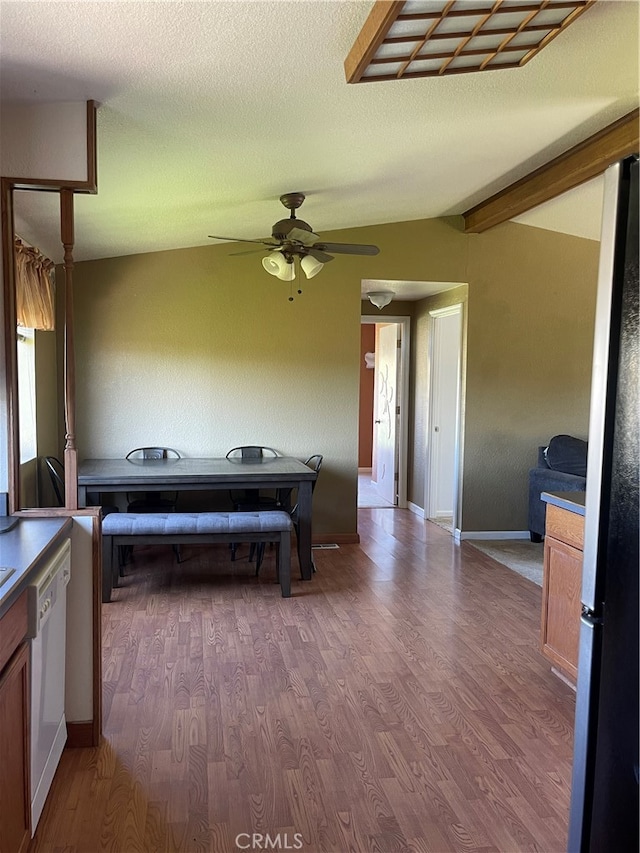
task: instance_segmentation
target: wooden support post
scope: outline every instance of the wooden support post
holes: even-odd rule
[[[64,354],[65,392],[64,404],[65,422],[65,443],[64,454],[65,476],[65,508],[70,509],[78,509],[76,432],[75,417],[75,363],[73,321],[73,275],[74,219],[74,195],[72,190],[62,188],[60,192],[61,206],[61,239],[64,249],[65,301]]]
[[[1,178],[1,183],[2,261],[2,273],[4,297],[4,345],[7,411],[7,467],[8,471],[9,513],[13,513],[21,508],[19,467],[20,463],[17,364],[16,335],[17,325],[16,314],[13,193],[13,187],[9,179]]]

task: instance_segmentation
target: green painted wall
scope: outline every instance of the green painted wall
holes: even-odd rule
[[[230,247],[215,246],[78,264],[74,278],[76,322],[78,448],[80,456],[124,456],[130,448],[150,444],[168,445],[188,456],[220,456],[238,444],[264,444],[275,448],[283,454],[302,457],[321,452],[326,460],[315,499],[316,530],[340,533],[355,530],[355,489],[358,375],[352,367],[357,364],[359,341],[350,331],[357,326],[359,314],[359,280],[346,272],[340,279],[328,273],[307,284],[304,294],[289,302],[289,285],[265,274],[259,256],[229,257]]]
[[[378,257],[339,256],[311,281],[301,278],[304,293],[289,303],[290,285],[265,274],[258,254],[229,256],[238,247],[226,244],[75,264],[74,279],[78,456],[122,456],[134,446],[161,442],[191,456],[224,454],[234,444],[261,443],[298,457],[322,452],[326,459],[314,498],[314,532],[323,534],[356,532],[359,351],[362,279],[468,281],[469,343],[463,529],[523,529],[526,523],[526,471],[535,458],[535,445],[559,430],[585,434],[591,340],[598,244],[517,225],[502,226],[486,235],[464,235],[460,217],[339,230],[325,236],[336,241],[376,243],[382,249]],[[417,305],[412,330],[414,407],[410,443],[410,499],[421,505],[425,466],[420,453],[424,388],[418,353],[425,352],[425,305]],[[565,347],[557,351],[556,339],[571,301],[580,301],[580,323],[564,324]],[[565,396],[547,392],[551,377],[559,388],[563,380],[571,384]],[[572,368],[552,366],[564,357],[570,357]],[[392,303],[386,311],[395,314],[403,303]],[[509,459],[507,465],[495,463],[499,454]]]
[[[464,531],[527,530],[527,471],[537,463],[537,447],[559,432],[587,438],[599,243],[508,222],[481,235],[469,235],[469,288],[467,341],[468,348],[462,522]]]

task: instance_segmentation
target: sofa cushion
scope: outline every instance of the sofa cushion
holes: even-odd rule
[[[551,439],[545,453],[545,459],[550,469],[583,477],[586,477],[588,442],[568,435],[557,435]]]

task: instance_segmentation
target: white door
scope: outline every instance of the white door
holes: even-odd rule
[[[433,519],[450,518],[455,522],[454,511],[456,495],[457,460],[459,433],[460,360],[461,336],[461,306],[455,306],[451,311],[433,312],[431,329],[431,403],[429,445],[429,486],[428,517]]]
[[[398,357],[398,334],[399,326],[395,324],[376,324],[375,369],[374,419],[372,477],[379,495],[390,504],[397,505],[397,457]]]

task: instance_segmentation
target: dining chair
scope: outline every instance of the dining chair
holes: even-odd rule
[[[322,466],[323,458],[323,454],[314,454],[305,460],[305,464],[316,472],[316,477],[312,482],[312,497],[316,486],[319,472]],[[301,566],[300,554],[299,515],[298,502],[288,510],[291,517],[296,535],[296,541],[299,563]],[[258,577],[264,555],[265,546],[265,542],[259,542],[256,548],[256,575]],[[312,567],[314,572],[317,571],[312,559]],[[290,489],[288,498],[290,499],[290,494],[293,490]],[[285,508],[282,504],[280,508]]]
[[[127,493],[127,512],[171,512],[176,510],[178,491],[173,492],[163,492]],[[146,460],[155,460],[171,458],[181,458],[181,454],[172,448],[164,447],[140,447],[129,451],[125,458],[129,460],[139,459]]]
[[[254,511],[280,508],[278,490],[265,491],[257,489],[243,489],[241,490],[229,490],[229,496],[235,511]],[[249,462],[261,459],[265,457],[277,457],[281,455],[274,449],[267,446],[246,445],[232,448],[226,454],[226,459],[235,459],[241,462]],[[231,559],[235,560],[237,548],[237,543],[231,543]],[[253,559],[256,552],[256,543],[251,543],[249,559]]]
[[[265,446],[247,445],[233,447],[226,453],[226,458],[238,458],[247,461],[253,459],[259,459],[265,456],[277,457],[281,455],[273,448]]]
[[[57,457],[51,456],[45,456],[43,460],[48,471],[51,483],[58,506],[65,506],[65,471],[63,463]],[[119,512],[118,506],[112,505],[101,505],[101,514],[103,517],[112,512]],[[99,506],[99,496],[95,495],[98,499],[95,503]],[[90,503],[94,501],[92,497]]]
[[[149,491],[142,493],[127,493],[127,513],[163,513],[176,511],[179,491],[169,492],[158,492]],[[181,454],[175,449],[168,447],[139,447],[129,451],[125,458],[129,460],[158,460],[172,458],[181,458]],[[180,545],[174,545],[173,549],[177,562],[181,561]],[[124,562],[131,555],[133,546],[124,546]]]
[[[61,461],[55,457],[51,456],[45,456],[44,462],[48,470],[51,482],[58,505],[59,506],[64,506],[65,500],[64,496],[65,490],[64,467]]]

